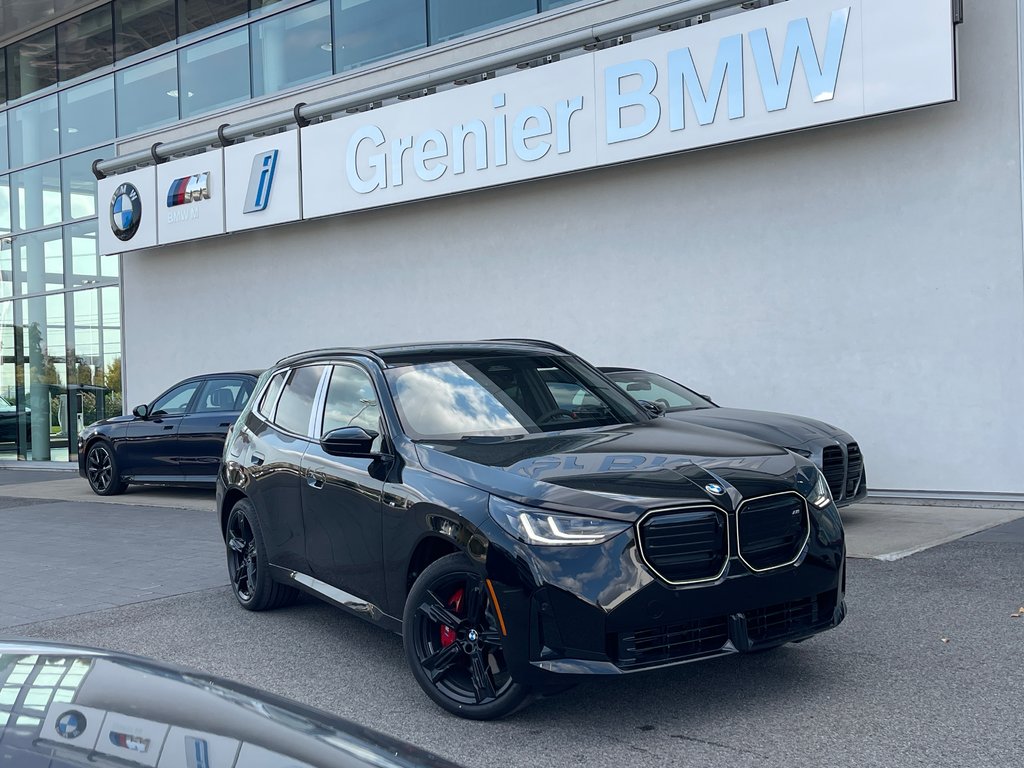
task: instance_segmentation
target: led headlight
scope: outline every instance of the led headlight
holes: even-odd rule
[[[631,527],[628,523],[575,515],[555,514],[535,508],[526,507],[492,496],[488,504],[490,516],[509,534],[526,543],[545,546],[590,545],[603,542]]]
[[[818,477],[816,483],[807,496],[808,501],[815,507],[819,509],[825,508],[833,501],[831,493],[826,480],[822,472],[818,469],[817,473]]]

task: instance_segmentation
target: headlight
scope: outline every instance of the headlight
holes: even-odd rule
[[[582,516],[549,513],[543,510],[523,506],[492,496],[488,505],[490,516],[509,534],[526,543],[545,546],[588,545],[601,543],[628,529],[631,524]]]
[[[818,469],[817,473],[818,477],[817,481],[807,497],[809,502],[815,507],[819,509],[825,508],[833,501],[831,493],[826,480],[822,472]]]

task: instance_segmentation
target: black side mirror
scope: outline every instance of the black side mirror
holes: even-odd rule
[[[149,406],[145,404],[134,407],[133,412],[132,410],[133,415],[139,418],[146,419],[149,415]]]
[[[322,437],[320,443],[324,451],[332,456],[359,458],[372,458],[375,454],[371,451],[374,440],[379,436],[378,432],[355,426],[349,426],[333,430]]]
[[[647,412],[656,417],[664,414],[665,410],[660,404],[645,400],[639,400],[638,402],[642,405]]]

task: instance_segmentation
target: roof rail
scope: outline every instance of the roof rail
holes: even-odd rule
[[[484,341],[503,342],[524,343],[552,349],[568,354],[575,354],[561,345],[545,340],[526,338],[493,338]]]
[[[299,362],[304,360],[318,357],[340,355],[352,355],[365,357],[371,359],[383,368],[388,367],[385,361],[378,355],[369,349],[352,347],[335,347],[329,348],[315,349],[293,354],[280,359],[276,364],[277,365]]]

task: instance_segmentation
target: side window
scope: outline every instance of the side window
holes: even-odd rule
[[[197,413],[240,411],[247,400],[253,385],[250,379],[228,377],[207,380],[199,397],[197,405],[193,410]]]
[[[364,370],[351,365],[337,365],[333,369],[327,392],[322,430],[323,434],[342,427],[355,426],[381,433],[380,418],[380,407],[376,392],[369,376]],[[381,437],[374,441],[373,450],[379,450]]]
[[[266,419],[272,419],[273,415],[273,409],[276,404],[277,398],[283,386],[287,371],[283,371],[274,375],[266,387],[260,400],[258,406],[255,410]]]
[[[153,405],[150,415],[179,415],[185,413],[192,398],[202,382],[189,382],[173,389],[158,399]]]
[[[325,366],[305,366],[293,370],[281,394],[273,421],[283,429],[303,436],[308,433],[313,401]]]

